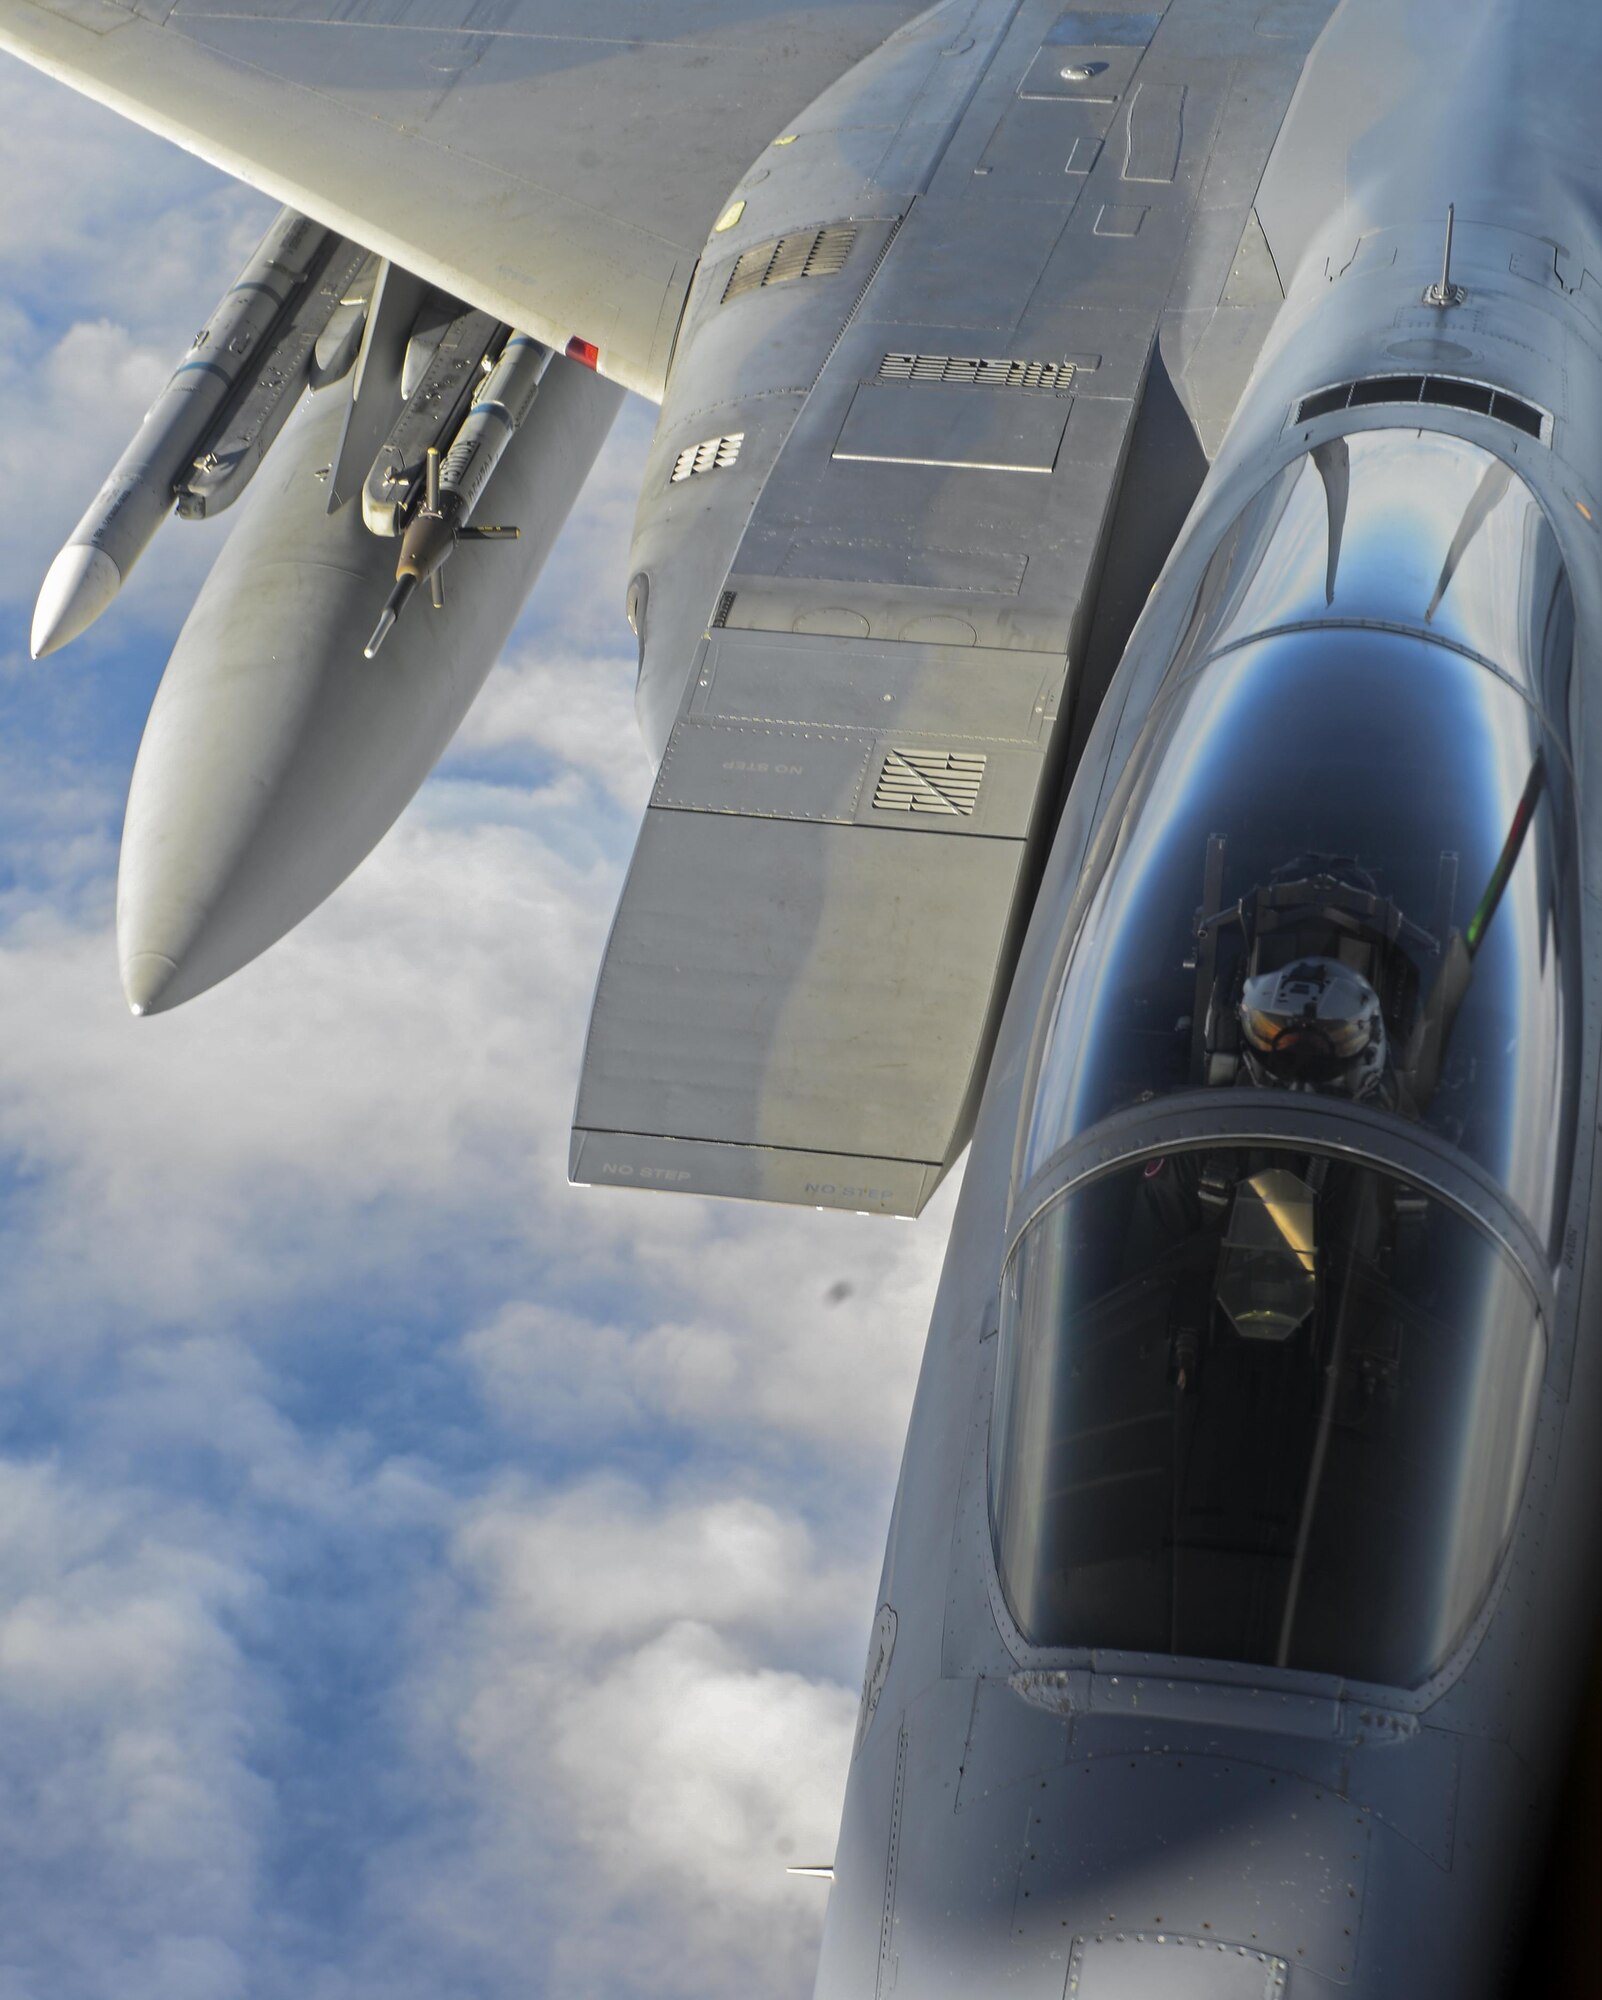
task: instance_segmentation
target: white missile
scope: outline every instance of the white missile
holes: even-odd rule
[[[346,408],[339,392],[311,396],[284,434],[184,627],[156,697],[133,774],[119,872],[117,926],[124,989],[134,1013],[162,1012],[227,977],[296,925],[354,869],[394,821],[450,740],[498,654],[617,412],[623,392],[579,366],[553,365],[530,417],[489,484],[485,502],[521,521],[524,538],[509,548],[463,554],[463,580],[444,612],[403,625],[377,663],[364,660],[361,647],[394,560],[394,544],[367,533],[356,498],[329,515],[323,479],[337,449]]]
[[[271,390],[249,440],[253,467],[303,387],[317,333],[339,302],[337,289],[323,301],[319,281],[332,259],[360,265],[364,252],[301,215],[286,208],[275,220],[237,281],[208,320],[47,573],[35,610],[30,643],[33,657],[44,657],[80,634],[107,608],[173,505],[176,491],[248,384]],[[283,368],[275,367],[275,351],[293,329],[306,353]],[[297,311],[315,300],[324,310]]]

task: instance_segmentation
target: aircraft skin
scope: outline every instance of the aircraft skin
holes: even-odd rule
[[[1091,6],[959,0],[928,10],[719,6],[651,48],[694,135],[677,181],[656,159],[657,125],[622,121],[611,167],[567,162],[562,118],[653,100],[626,0],[551,53],[539,0],[422,10],[445,60],[420,87],[375,0],[288,16],[189,0],[0,0],[0,43],[197,148],[389,261],[323,318],[368,331],[289,425],[173,656],[136,769],[118,893],[123,978],[136,1012],[177,1004],[246,964],[332,890],[392,822],[466,711],[629,385],[663,401],[636,526],[629,611],[641,643],[640,724],[660,772],[598,983],[570,1160],[574,1178],[914,1214],[972,1138],[892,1519],[817,1977],[820,2000],[1014,1993],[1038,2000],[1219,2000],[1501,1992],[1578,1697],[1596,1572],[1598,1349],[1593,1233],[1600,823],[1583,787],[1602,745],[1583,670],[1601,626],[1602,246],[1592,105],[1602,25],[1585,5],[1196,0]],[[514,327],[553,352],[483,501],[524,543],[451,559],[444,613],[409,610],[367,660],[406,522],[454,547],[421,439],[448,453],[470,390],[451,349],[492,363]],[[73,624],[72,577],[108,602],[105,564],[76,554],[48,603],[48,636]],[[71,548],[107,548],[93,508]]]
[[[1482,1606],[1442,1668],[1416,1688],[1083,1645],[1055,1651],[1026,1643],[999,1588],[985,1493],[1002,1276],[1022,1232],[1060,1186],[1122,1157],[1150,1163],[1220,1127],[1196,1096],[1134,1105],[1106,1120],[1072,1160],[1023,1177],[1019,1156],[1067,942],[1085,920],[1098,845],[1115,835],[1129,770],[1220,540],[1277,473],[1336,437],[1395,440],[1398,457],[1446,437],[1468,438],[1517,468],[1552,526],[1574,593],[1577,661],[1597,618],[1595,427],[1558,420],[1542,446],[1450,409],[1343,408],[1301,425],[1286,420],[1310,391],[1438,365],[1539,400],[1547,410],[1590,409],[1599,383],[1598,323],[1545,270],[1555,246],[1596,245],[1596,158],[1583,104],[1598,52],[1596,17],[1561,9],[1509,10],[1471,34],[1446,11],[1347,6],[1311,66],[1258,201],[1268,211],[1281,176],[1316,214],[1320,191],[1295,185],[1353,162],[1345,204],[1316,232],[1225,443],[1135,631],[1080,760],[1008,1002],[972,1146],[907,1443],[817,1985],[820,2000],[865,1993],[1168,1996],[1484,1994],[1532,1990],[1508,1974],[1522,1894],[1536,1862],[1588,1638],[1595,1571],[1597,1353],[1594,1184],[1596,959],[1587,943],[1565,1090],[1579,1137],[1546,1243],[1528,1237],[1485,1186],[1453,1191],[1495,1229],[1516,1235],[1549,1332],[1528,1477]],[[1264,1093],[1259,1113],[1235,1103],[1236,1132],[1384,1158],[1389,1141],[1328,1099]],[[1363,577],[1348,644],[1379,624],[1423,629],[1426,599],[1401,558]],[[1579,773],[1597,753],[1597,717],[1578,669],[1555,718]],[[1581,810],[1564,865],[1594,884],[1600,826]],[[1451,276],[1465,302],[1433,307],[1447,202],[1458,207]],[[1338,584],[1289,609],[1300,620],[1353,619]],[[1378,744],[1393,720],[1371,707],[1362,722]],[[1440,1170],[1407,1165],[1444,1192]]]

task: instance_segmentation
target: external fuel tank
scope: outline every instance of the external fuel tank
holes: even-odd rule
[[[497,657],[615,417],[624,392],[588,370],[556,361],[518,438],[499,464],[486,496],[497,518],[521,528],[521,540],[470,550],[455,567],[449,604],[404,622],[376,661],[361,650],[392,579],[394,545],[367,532],[358,499],[327,512],[327,483],[346,415],[343,395],[314,395],[293,418],[185,624],[156,695],[132,778],[119,871],[117,925],[123,986],[135,1014],[170,1008],[224,979],[284,935],[348,877],[398,816],[446,747]]]

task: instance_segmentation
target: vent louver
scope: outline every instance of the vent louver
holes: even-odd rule
[[[1321,390],[1301,400],[1296,409],[1296,422],[1304,422],[1348,408],[1398,404],[1425,404],[1467,410],[1494,418],[1538,439],[1544,435],[1549,413],[1491,385],[1453,377],[1401,375],[1374,377]]]
[[[986,763],[985,754],[891,749],[880,774],[873,801],[874,810],[892,810],[968,817],[974,813]]]
[[[1071,386],[1076,368],[1073,363],[924,354],[886,353],[879,369],[879,380],[950,383],[986,387],[1063,391]]]
[[[791,233],[747,250],[738,258],[723,293],[723,303],[756,289],[806,278],[834,275],[842,269],[857,239],[857,229],[851,225],[831,225],[816,229]]]
[[[725,589],[721,593],[710,623],[710,629],[725,629],[736,600],[736,591]]]
[[[731,467],[737,462],[744,439],[742,432],[707,439],[696,445],[687,447],[678,454],[670,478],[670,483],[680,483],[696,475]]]

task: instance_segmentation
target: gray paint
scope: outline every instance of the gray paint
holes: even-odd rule
[[[867,382],[857,387],[831,455],[835,462],[868,462],[915,467],[1049,475],[1055,467],[1072,407],[1072,398],[965,387]]]
[[[1194,492],[1201,426],[1218,436],[1234,402],[1216,344],[1195,376],[1186,358],[1227,325],[1235,368],[1268,325],[1250,203],[1274,134],[1263,103],[1287,101],[1295,75],[1243,8],[1209,6],[1205,46],[1167,55],[1153,15],[1120,15],[1122,39],[1082,44],[1056,4],[971,0],[933,15],[838,84],[739,184],[749,210],[709,245],[689,303],[641,498],[631,570],[646,592],[638,707],[662,773],[603,962],[575,1115],[574,1174],[617,1180],[672,1138],[748,1149],[705,1156],[728,1193],[731,1158],[748,1160],[747,1195],[773,1198],[771,1160],[814,1150],[907,1166],[897,1199],[929,1193],[964,1145],[1069,746],[1059,720],[1077,698],[1106,563],[1124,596],[1154,575],[1184,515],[1169,492]],[[945,838],[935,849],[870,804],[888,752],[919,748],[987,756],[978,809],[922,821]],[[743,252],[851,218],[858,242],[837,274],[724,296]],[[712,437],[742,435],[734,465],[674,482],[679,454]],[[699,813],[694,889],[672,890],[688,812]],[[948,380],[917,379],[905,356],[949,357]],[[961,358],[1018,363],[1016,387],[1001,369],[963,379]],[[1149,391],[1152,406],[1133,482],[1124,468]],[[1029,363],[1060,369],[1049,388],[1024,384]],[[1087,173],[1078,142],[1088,131],[1104,141]],[[1114,512],[1132,531],[1109,559]],[[607,1133],[607,1174],[585,1135]],[[889,1182],[865,1163],[849,1184]],[[959,851],[1006,840],[1007,856]]]
[[[1348,3],[1331,63],[1315,65],[1260,201],[1266,243],[1293,284],[1235,418],[1085,741],[991,1064],[912,1420],[880,1596],[898,1614],[896,1656],[849,1781],[818,1988],[822,2000],[874,1989],[924,1997],[1009,1989],[1097,2000],[1266,1992],[1277,1960],[1288,1996],[1501,1993],[1516,1922],[1585,1658],[1596,1556],[1597,1275],[1585,1249],[1598,1220],[1589,1144],[1581,1144],[1562,1254],[1555,1265],[1499,1211],[1533,1283],[1547,1294],[1551,1344],[1530,1481],[1502,1572],[1464,1646],[1436,1680],[1414,1691],[1351,1687],[1319,1677],[1146,1657],[1035,1654],[1012,1628],[995,1582],[983,1493],[1002,1251],[1040,1192],[1017,1187],[1014,1164],[1042,1009],[1079,910],[1078,880],[1219,534],[1276,468],[1338,432],[1397,424],[1396,411],[1362,410],[1294,428],[1296,400],[1322,384],[1431,364],[1496,385],[1557,412],[1549,445],[1463,412],[1419,408],[1403,421],[1466,436],[1505,457],[1540,496],[1565,550],[1580,619],[1578,662],[1595,657],[1599,613],[1596,533],[1575,503],[1596,511],[1602,323],[1588,308],[1585,271],[1602,269],[1593,201],[1598,166],[1580,79],[1602,58],[1594,14],[1562,5],[1523,11],[1517,60],[1493,10]],[[1593,803],[1582,827],[1587,926],[1582,1133],[1596,1129],[1601,828]],[[1421,303],[1438,270],[1446,199],[1459,201],[1454,273],[1467,304],[1444,314]],[[1583,772],[1602,750],[1596,703],[1581,672],[1571,712]],[[1265,1851],[1281,1858],[1271,1892],[1256,1871]],[[1419,1163],[1428,1181],[1449,1185],[1446,1163]],[[1154,1106],[1151,1129],[1180,1130]]]

